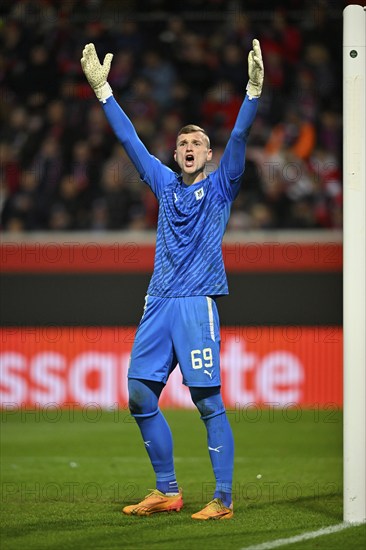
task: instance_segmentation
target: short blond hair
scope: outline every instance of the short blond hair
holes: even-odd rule
[[[197,125],[192,124],[188,124],[188,125],[183,126],[179,131],[177,135],[177,139],[180,135],[184,134],[188,134],[196,132],[202,132],[206,138],[207,142],[208,148],[210,148],[210,141],[209,137],[207,133],[204,129]]]

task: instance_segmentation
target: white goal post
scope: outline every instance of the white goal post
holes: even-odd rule
[[[366,244],[365,233],[366,211],[366,90],[365,80],[366,66],[365,46],[366,42],[366,8],[359,5],[348,5],[343,11],[343,169],[344,195],[344,226],[343,230],[344,254],[344,283],[343,298],[344,320],[344,424],[343,428],[344,472],[344,510],[343,517],[345,522],[357,523],[366,521],[366,356],[365,351],[366,331],[365,320],[366,300],[365,289],[366,283],[365,270]]]

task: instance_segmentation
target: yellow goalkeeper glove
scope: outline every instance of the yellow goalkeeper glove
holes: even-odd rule
[[[81,60],[81,65],[84,73],[90,85],[94,91],[99,101],[105,102],[107,98],[113,95],[112,89],[108,83],[107,78],[110,70],[113,54],[110,53],[106,54],[102,65],[100,62],[93,43],[85,45]]]
[[[262,55],[259,41],[255,38],[253,41],[253,50],[250,51],[248,57],[248,72],[249,80],[246,88],[249,98],[259,98],[261,94],[263,85],[264,75],[264,69]]]

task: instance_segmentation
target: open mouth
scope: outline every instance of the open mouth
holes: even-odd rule
[[[194,162],[194,155],[192,154],[187,154],[185,158],[185,164],[188,168],[189,167],[193,166]]]

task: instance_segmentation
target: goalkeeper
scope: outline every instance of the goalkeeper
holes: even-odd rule
[[[123,512],[129,515],[144,515],[173,510],[179,511],[183,505],[183,497],[175,476],[172,433],[158,405],[160,396],[169,376],[178,363],[186,385],[206,427],[208,448],[216,484],[212,500],[191,517],[198,520],[229,519],[233,516],[232,490],[234,442],[221,394],[220,367],[220,328],[216,300],[220,296],[229,294],[221,247],[232,203],[238,194],[245,166],[246,141],[255,116],[262,89],[264,72],[259,40],[253,40],[253,48],[248,55],[248,70],[249,78],[244,99],[235,124],[217,169],[207,176],[204,165],[213,158],[209,138],[204,129],[192,124],[183,127],[178,133],[174,158],[179,168],[179,173],[174,172],[149,153],[139,138],[131,122],[114,98],[112,90],[107,80],[113,55],[108,53],[101,65],[93,44],[86,44],[81,61],[82,68],[101,105],[110,124],[140,176],[157,197],[159,209],[154,270],[147,291],[143,315],[136,332],[128,374],[129,408],[138,425],[156,477],[156,488],[138,504],[125,506]]]

